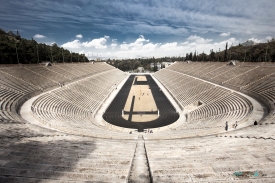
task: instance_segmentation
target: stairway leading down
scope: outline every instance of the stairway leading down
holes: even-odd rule
[[[144,140],[142,135],[139,135],[138,140],[138,142],[134,156],[134,158],[132,164],[129,180],[129,183],[148,183],[152,182],[151,179],[150,171],[146,153]]]

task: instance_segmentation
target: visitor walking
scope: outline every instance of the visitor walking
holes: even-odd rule
[[[236,120],[234,127],[236,129],[238,125]]]
[[[226,120],[225,126],[225,130],[228,131],[228,122]]]

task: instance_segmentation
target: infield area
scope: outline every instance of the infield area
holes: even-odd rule
[[[130,75],[128,79],[115,98],[102,116],[105,121],[117,126],[128,128],[138,129],[140,131],[144,131],[142,129],[155,128],[168,125],[176,121],[179,117],[179,115],[174,108],[170,102],[155,82],[151,75]]]

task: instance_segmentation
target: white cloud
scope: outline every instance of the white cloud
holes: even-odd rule
[[[232,34],[229,32],[225,33],[221,33],[220,36],[227,37],[225,36],[230,36]]]
[[[175,56],[184,55],[184,57],[186,53],[194,52],[195,50],[199,53],[203,52],[208,54],[212,48],[214,51],[223,50],[225,49],[226,42],[228,42],[228,45],[236,45],[241,41],[234,38],[230,38],[226,40],[221,41],[212,43],[213,39],[208,39],[195,35],[193,35],[188,37],[186,41],[180,42],[170,42],[162,44],[160,43],[153,43],[149,40],[148,40],[141,36],[135,41],[131,43],[127,44],[128,43],[122,43],[119,48],[113,51],[113,55],[117,57],[126,57],[130,58],[143,57],[154,57]]]
[[[40,34],[36,34],[35,36],[34,34],[34,38],[40,39],[45,38],[47,37],[45,36]]]
[[[189,41],[186,41],[180,44],[184,45],[188,45],[189,43]]]
[[[124,41],[120,46],[121,49],[124,50],[128,50],[130,48],[128,46]]]
[[[85,53],[90,59],[94,59],[99,57],[104,58],[122,58],[153,57],[158,58],[156,57],[175,56],[184,55],[184,57],[186,53],[194,52],[195,50],[199,53],[203,52],[208,54],[212,48],[215,51],[224,50],[227,41],[229,46],[233,45],[237,45],[243,41],[235,38],[230,38],[220,41],[215,42],[211,39],[206,38],[195,35],[192,35],[187,38],[180,41],[176,41],[163,43],[157,43],[145,38],[142,34],[132,42],[126,42],[118,43],[117,39],[112,39],[108,42],[107,38],[103,37],[91,40],[92,41],[82,42],[77,39],[73,41],[63,44],[62,47],[69,49],[74,52]]]
[[[68,42],[62,45],[61,46],[61,47],[68,48],[80,48],[81,46],[81,44],[79,40],[77,39],[71,42]]]
[[[127,44],[126,42],[123,42],[120,46],[121,49],[124,50],[136,50],[141,49],[144,45],[145,44],[149,42],[150,40],[148,39],[147,41],[143,35],[140,35],[138,39],[136,39],[136,41],[132,43]]]
[[[90,48],[101,49],[105,49],[107,48],[106,41],[107,43],[107,38],[105,38],[106,36],[105,37],[94,39],[90,41],[82,42],[78,39],[76,39],[70,42],[64,43],[61,47],[74,49],[83,48]]]
[[[177,42],[172,42],[174,43],[167,43],[160,46],[160,49],[165,50],[163,51],[174,49],[178,47],[178,46]]]
[[[267,40],[271,40],[273,38],[271,36],[267,36],[266,39]]]
[[[117,48],[117,43],[113,43],[110,45],[113,50],[116,46]]]
[[[187,38],[188,41],[195,41],[195,43],[201,43],[199,44],[208,43],[212,41],[212,39],[205,39],[199,36],[198,37],[195,33],[195,35],[192,35]]]
[[[110,37],[105,35],[104,37],[105,39],[109,39]]]
[[[57,42],[47,42],[44,44],[51,46]]]
[[[271,36],[267,36],[267,37],[262,39],[258,39],[253,37],[247,40],[250,40],[256,43],[264,43],[272,39],[272,37]]]
[[[143,50],[150,51],[155,51],[153,50],[157,49],[157,47],[161,44],[157,43],[155,44],[151,43],[147,43],[149,44],[145,44],[142,48]]]
[[[92,48],[90,47],[95,47],[97,49],[105,49],[107,48],[106,41],[107,43],[107,38],[105,38],[105,36],[102,38],[93,39],[92,41],[87,42],[83,42],[82,45],[83,47]]]
[[[80,34],[76,35],[75,37],[80,39],[84,37]]]
[[[117,45],[117,39],[112,39],[112,42],[110,46],[113,50],[115,47],[117,47],[118,43]]]
[[[251,38],[247,40],[251,40],[256,43],[260,43],[265,42],[265,40],[261,40],[256,38],[251,37],[253,38]]]

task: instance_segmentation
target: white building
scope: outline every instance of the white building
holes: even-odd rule
[[[164,67],[165,68],[166,68],[174,63],[172,62],[162,62],[162,64]]]
[[[137,72],[142,73],[144,72],[144,68],[142,67],[138,67],[137,70]]]

